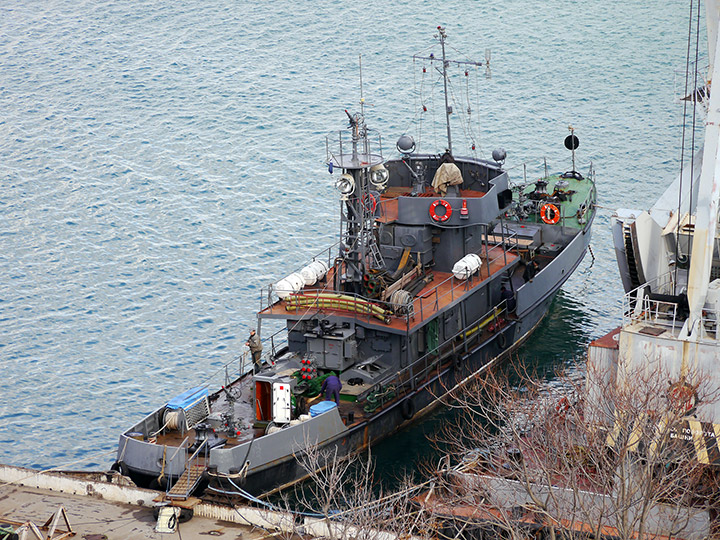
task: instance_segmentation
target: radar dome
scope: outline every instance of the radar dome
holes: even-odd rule
[[[409,135],[402,135],[397,142],[397,148],[400,153],[407,154],[414,152],[415,148],[415,143],[413,138]]]
[[[499,163],[503,163],[505,161],[506,157],[506,152],[503,148],[499,148],[492,151],[492,156],[493,160]]]

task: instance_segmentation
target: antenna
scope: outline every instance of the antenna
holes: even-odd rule
[[[572,156],[572,171],[576,171],[575,151],[579,145],[579,140],[574,134],[574,130],[573,126],[568,126],[569,132],[570,130],[570,135],[566,138],[564,143],[566,147],[571,150]]]
[[[575,152],[579,145],[579,141],[578,137],[574,135],[574,130],[573,126],[568,126],[570,133],[564,140],[564,144],[567,149],[571,150],[572,154],[572,171],[564,173],[563,177],[567,178],[571,177],[579,180],[583,179],[582,175],[576,171]]]
[[[444,93],[446,114],[446,123],[448,143],[448,150],[452,155],[452,147],[450,123],[450,117],[452,110],[448,102],[447,77],[447,69],[448,63],[446,59],[445,45],[446,35],[445,30],[442,26],[438,26],[441,46],[442,50],[443,72]]]
[[[359,71],[360,93],[360,104],[361,114],[364,118],[364,100],[363,89],[362,66],[362,56],[363,55],[359,54]]]
[[[484,62],[451,60],[446,58],[445,44],[447,37],[444,26],[437,26],[438,34],[434,37],[440,41],[442,52],[442,58],[443,66],[442,71],[438,70],[443,75],[445,107],[446,124],[448,143],[448,150],[452,155],[452,143],[450,123],[450,116],[452,113],[452,108],[449,104],[448,99],[448,77],[447,68],[451,63],[457,65],[465,65],[482,66]],[[412,59],[419,59],[428,60],[432,62],[438,60],[432,52],[429,56],[414,55]]]

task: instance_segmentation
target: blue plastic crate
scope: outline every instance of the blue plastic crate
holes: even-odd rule
[[[311,417],[315,417],[337,407],[337,404],[333,401],[322,401],[310,407],[310,413]]]

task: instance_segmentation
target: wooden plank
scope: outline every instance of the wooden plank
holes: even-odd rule
[[[523,238],[511,237],[505,236],[505,245],[514,245],[516,244],[522,247],[530,247],[533,243],[533,239]],[[503,237],[499,235],[489,235],[488,240],[492,243],[500,244],[503,243]]]
[[[387,301],[394,292],[400,289],[419,275],[420,268],[417,266],[394,283],[388,287],[386,289],[381,297],[381,301]]]
[[[196,497],[188,497],[187,499],[181,500],[175,500],[171,502],[171,506],[183,508],[187,509],[191,509],[198,505],[198,504],[202,503],[202,500]]]

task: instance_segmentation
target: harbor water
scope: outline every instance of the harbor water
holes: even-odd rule
[[[519,356],[547,367],[579,363],[586,344],[619,324],[621,289],[609,232],[611,210],[618,207],[647,208],[678,172],[682,106],[677,103],[675,70],[684,67],[688,6],[678,0],[657,4],[633,1],[575,2],[480,2],[465,0],[418,2],[332,2],[324,0],[281,3],[179,0],[175,2],[60,0],[42,2],[6,0],[0,10],[0,463],[32,467],[109,468],[119,433],[166,400],[209,376],[241,353],[260,301],[260,289],[290,273],[337,238],[339,202],[325,163],[325,133],[346,127],[345,109],[356,111],[360,97],[358,62],[360,53],[367,123],[382,134],[386,158],[396,156],[395,142],[404,132],[417,136],[421,151],[442,152],[446,144],[438,107],[425,111],[417,93],[422,67],[411,56],[426,50],[438,25],[445,25],[454,54],[483,62],[490,49],[491,78],[480,69],[472,105],[478,155],[488,157],[497,146],[507,149],[506,166],[514,180],[542,175],[545,157],[552,172],[570,169],[570,154],[561,144],[571,124],[579,138],[578,170],[595,165],[601,210],[594,224],[592,250],[558,296],[547,317]],[[429,447],[427,440],[443,412],[432,419],[381,444],[375,451],[388,471],[415,467]],[[455,153],[473,153],[459,135]]]

